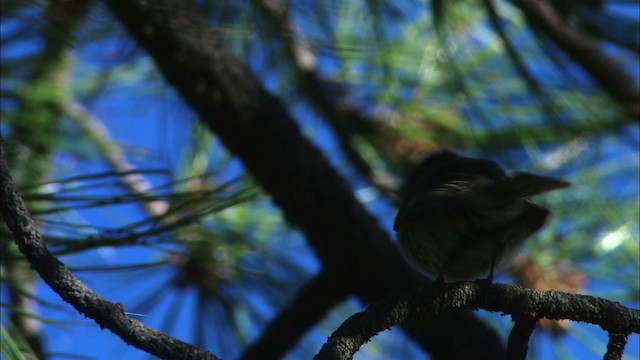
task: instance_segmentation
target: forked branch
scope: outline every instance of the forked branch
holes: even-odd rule
[[[592,296],[568,293],[554,290],[542,291],[533,290],[518,286],[499,284],[490,284],[482,280],[472,282],[460,282],[448,284],[438,287],[426,287],[373,304],[365,310],[350,317],[334,332],[316,356],[316,360],[351,359],[360,347],[378,333],[403,322],[408,319],[422,319],[428,322],[430,316],[457,309],[479,309],[513,315],[519,321],[510,345],[514,346],[513,353],[521,353],[523,346],[537,319],[545,318],[557,320],[564,319],[589,323],[599,326],[610,334],[610,341],[606,358],[616,359],[622,354],[627,335],[640,332],[640,310],[628,308],[615,302]],[[524,319],[529,319],[524,322],[519,322]]]

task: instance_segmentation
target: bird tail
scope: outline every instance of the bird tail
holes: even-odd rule
[[[493,187],[493,193],[502,196],[500,197],[519,198],[529,198],[545,192],[570,186],[570,183],[561,179],[537,175],[525,172],[517,172],[497,182]]]

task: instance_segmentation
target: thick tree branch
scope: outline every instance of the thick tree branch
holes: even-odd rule
[[[423,319],[427,323],[433,315],[454,309],[481,309],[513,315],[517,318],[527,317],[532,318],[565,319],[598,325],[611,334],[640,333],[640,310],[631,309],[614,302],[591,296],[567,293],[559,291],[538,291],[516,286],[500,284],[490,284],[482,280],[472,282],[462,282],[447,284],[440,288],[426,287],[373,304],[364,311],[354,315],[347,320],[334,332],[314,359],[351,359],[360,346],[382,331],[399,324],[408,319]],[[610,344],[620,342],[614,339]]]
[[[300,228],[305,234],[309,244],[322,263],[323,269],[342,282],[342,286],[352,286],[363,302],[375,301],[392,293],[399,293],[418,284],[417,277],[402,260],[387,234],[357,201],[346,183],[331,166],[320,151],[305,138],[281,102],[263,89],[257,79],[227,48],[221,36],[205,24],[202,18],[190,10],[184,2],[109,0],[108,5],[137,41],[148,51],[169,83],[174,86],[199,116],[201,120],[215,132],[228,149],[242,160],[246,167],[272,197],[274,201],[282,210],[289,223]],[[464,327],[486,334],[488,330],[470,315],[465,318]],[[503,348],[498,337],[493,333],[483,342],[483,347]],[[455,334],[454,324],[440,329],[441,334]],[[432,346],[455,347],[454,342],[443,342]]]
[[[138,321],[128,318],[125,314],[122,304],[109,302],[96,294],[71,273],[59,260],[52,255],[46,247],[44,241],[24,203],[17,191],[8,170],[2,145],[0,145],[0,207],[3,220],[14,236],[15,241],[21,252],[40,276],[62,299],[70,304],[85,316],[94,319],[101,328],[107,328],[127,343],[137,348],[164,359],[218,359],[215,356],[202,349],[183,342],[158,331],[149,328]]]

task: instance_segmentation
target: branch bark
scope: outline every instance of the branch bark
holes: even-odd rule
[[[621,360],[624,352],[624,348],[627,342],[628,334],[610,333],[609,336],[609,341],[607,347],[607,351],[602,359],[609,360]]]
[[[110,302],[100,297],[92,291],[76,277],[55,257],[47,249],[44,241],[22,199],[18,193],[9,172],[4,155],[3,145],[0,144],[0,208],[3,220],[12,233],[20,251],[27,259],[40,276],[62,299],[70,304],[84,315],[95,320],[100,327],[108,329],[121,338],[127,343],[135,347],[164,359],[207,359],[214,360],[219,359],[205,350],[188,344],[147,327],[143,324],[126,316],[122,304]]]
[[[360,346],[382,331],[399,324],[408,319],[421,319],[428,322],[433,315],[456,309],[481,309],[513,315],[517,318],[539,319],[543,317],[551,319],[565,319],[595,324],[612,334],[640,333],[640,310],[631,309],[614,302],[592,296],[567,293],[559,291],[538,291],[516,286],[500,284],[490,284],[482,280],[472,282],[462,282],[447,284],[440,288],[429,287],[423,288],[373,304],[364,311],[354,315],[343,323],[332,335],[315,358],[317,360],[351,359]],[[613,336],[611,340],[608,353],[620,352],[620,339]]]

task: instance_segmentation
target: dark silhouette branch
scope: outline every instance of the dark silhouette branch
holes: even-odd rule
[[[467,311],[449,311],[434,316],[427,322],[409,319],[400,325],[403,331],[421,347],[432,359],[461,360],[469,359],[469,354],[482,354],[488,359],[504,359],[506,355],[506,348],[495,346],[495,329],[488,321],[468,328],[469,319],[475,317],[474,313]],[[457,324],[457,331],[441,331],[452,325],[449,324]],[[450,344],[459,344],[456,347]],[[475,349],[470,352],[470,348]]]
[[[513,0],[514,4],[523,12],[531,26],[540,30],[544,33],[566,53],[573,61],[584,69],[610,96],[624,107],[627,112],[637,115],[640,111],[640,86],[632,77],[627,74],[615,60],[601,49],[596,42],[575,29],[561,19],[550,4],[544,0]]]
[[[409,319],[421,319],[428,323],[433,315],[455,309],[481,309],[513,315],[517,319],[527,318],[532,319],[546,318],[551,319],[565,319],[598,325],[611,334],[627,334],[640,332],[640,310],[627,308],[618,303],[591,296],[554,291],[538,291],[516,286],[500,284],[490,284],[482,280],[472,282],[462,282],[447,284],[440,287],[427,287],[418,289],[408,293],[375,303],[364,311],[354,315],[344,322],[332,335],[314,359],[320,360],[333,359],[351,359],[360,346],[371,339],[376,334]],[[611,353],[620,347],[620,340],[617,335],[610,343]],[[531,325],[523,324],[523,329],[516,331],[526,333]]]
[[[11,232],[20,251],[51,289],[85,316],[91,318],[102,328],[107,328],[127,343],[137,348],[164,359],[208,359],[215,360],[217,357],[202,349],[183,342],[156,330],[150,329],[138,321],[128,318],[125,314],[123,304],[110,302],[100,297],[85,285],[76,277],[55,257],[48,250],[43,239],[16,188],[10,175],[5,159],[3,146],[0,144],[0,207],[3,220]]]
[[[501,40],[505,49],[506,53],[514,65],[519,76],[523,80],[539,102],[541,107],[551,119],[557,119],[557,115],[548,96],[543,90],[538,81],[531,73],[514,45],[511,41],[506,31],[503,29],[502,22],[495,7],[493,0],[482,0],[485,8],[487,11],[491,25]]]
[[[528,346],[529,340],[535,328],[537,322],[536,318],[529,316],[513,316],[514,324],[509,337],[507,349],[507,360],[516,360],[525,359],[528,352]]]
[[[607,360],[621,360],[623,355],[625,346],[627,342],[628,337],[629,333],[617,333],[609,332],[609,339],[607,347],[607,351],[602,359]]]

